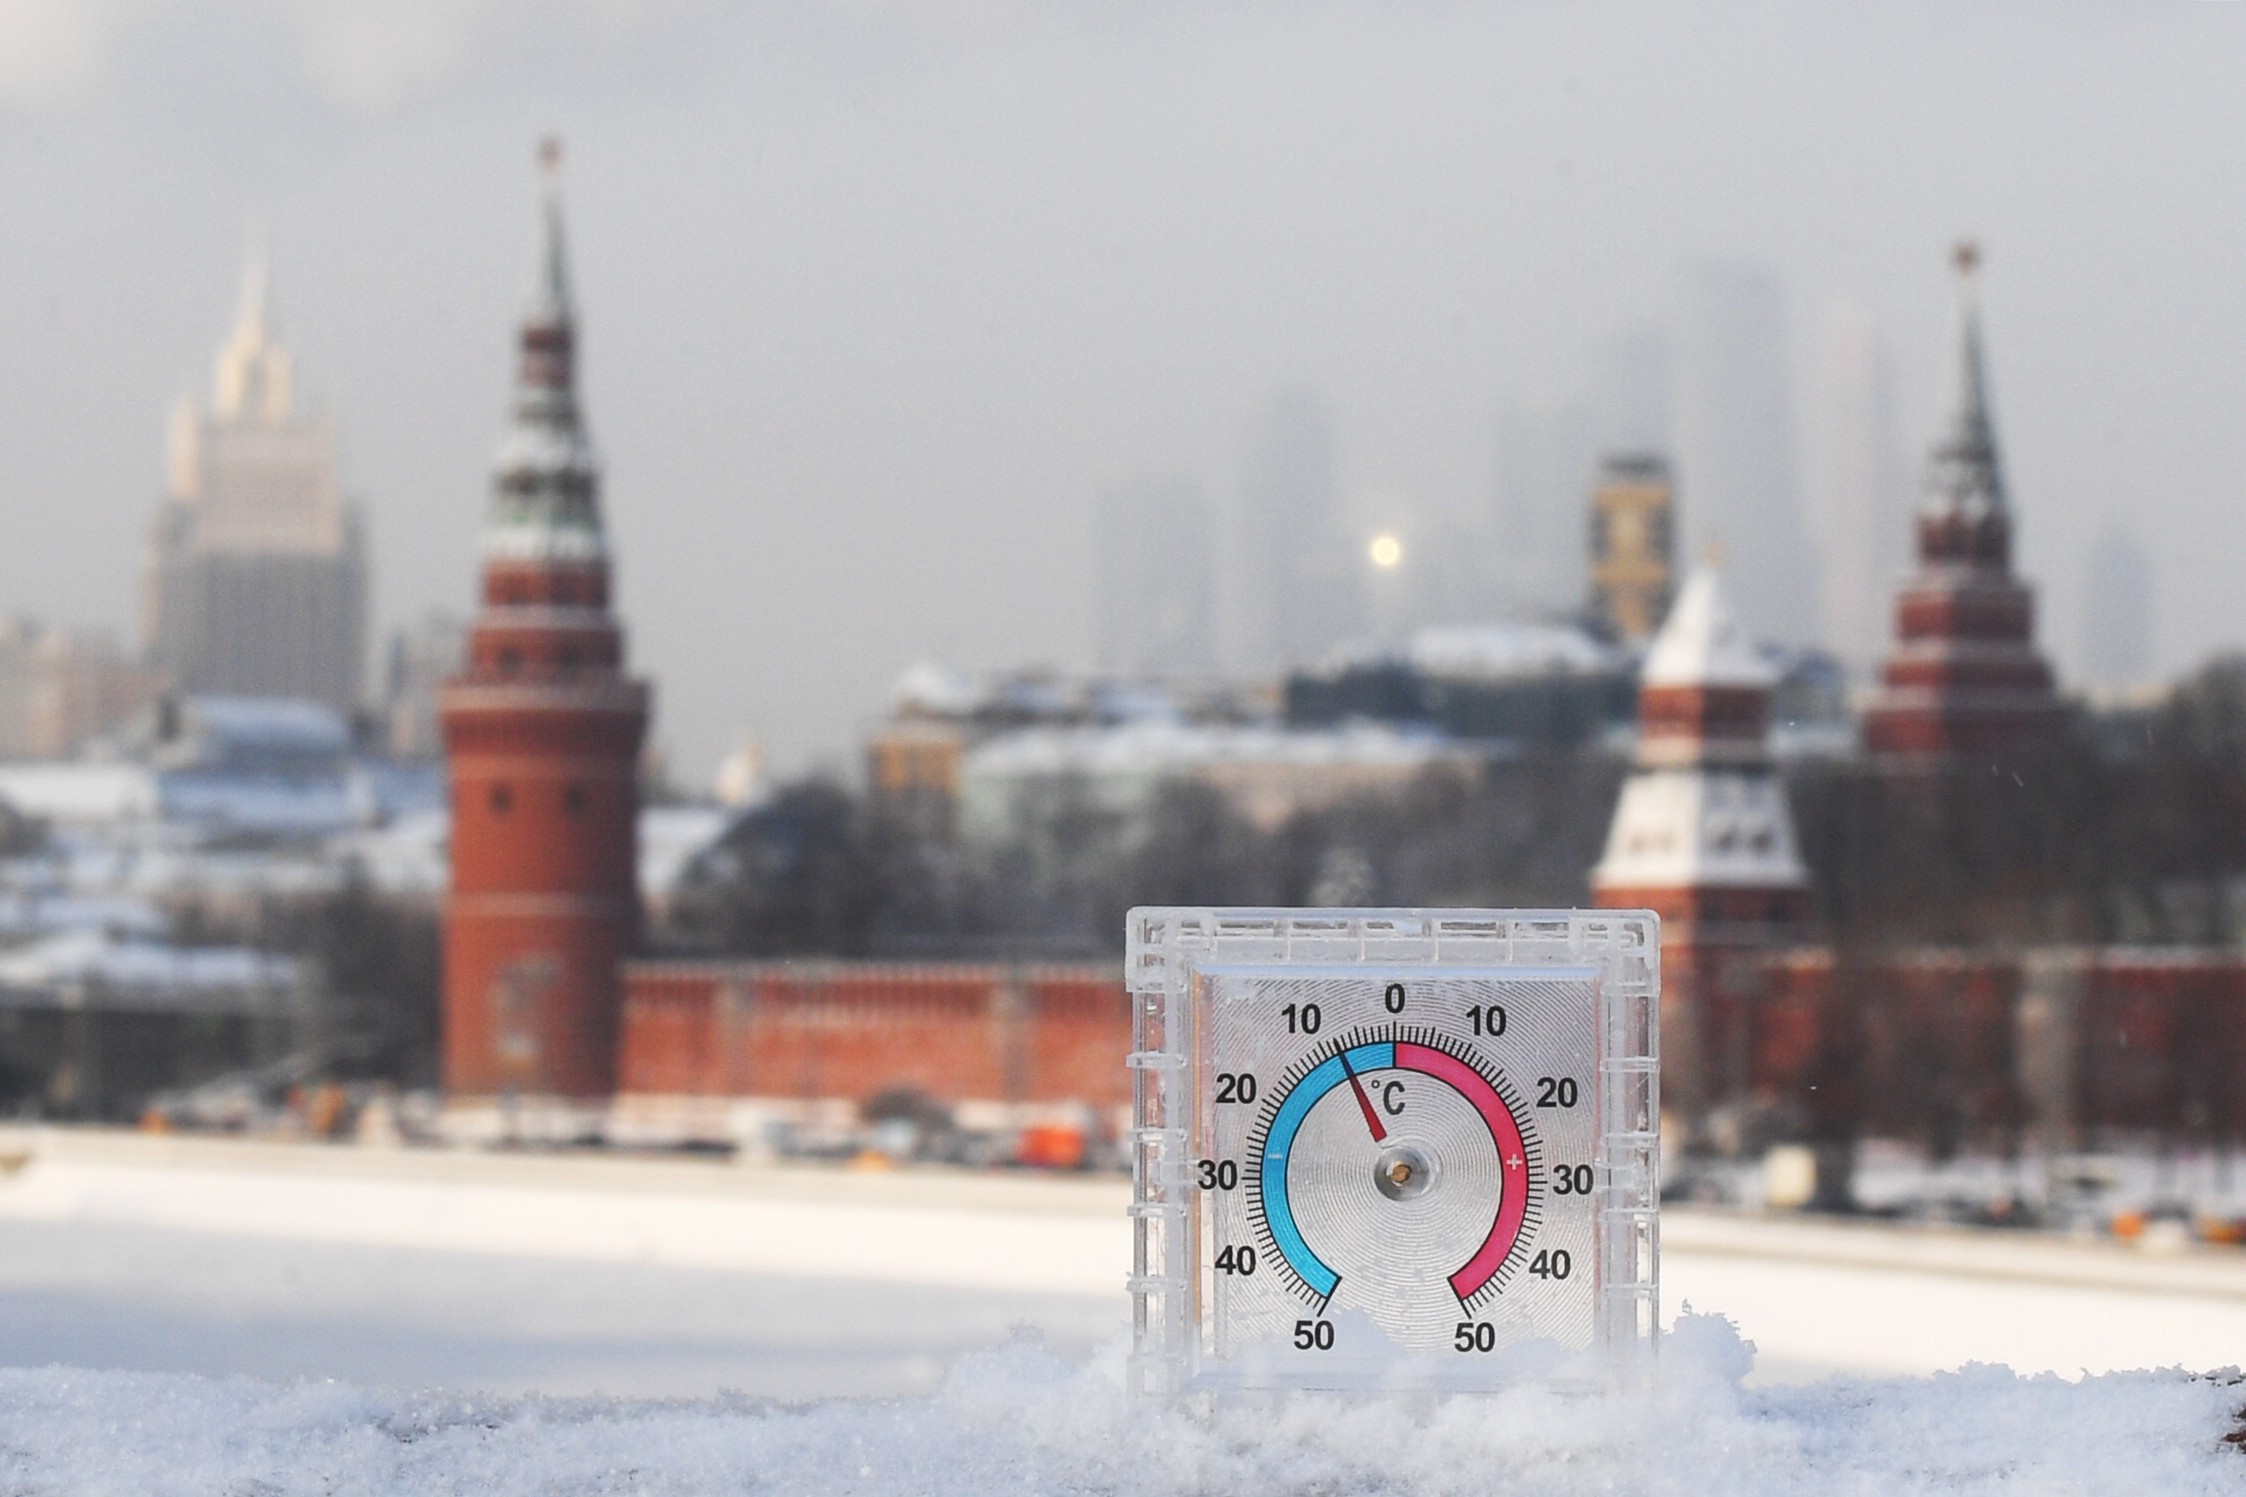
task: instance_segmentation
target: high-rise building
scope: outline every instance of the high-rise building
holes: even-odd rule
[[[432,611],[416,625],[393,631],[387,658],[383,702],[383,731],[390,755],[402,759],[433,759],[443,752],[438,704],[443,685],[459,673],[465,657],[468,628],[462,619],[447,611]]]
[[[1681,486],[1691,495],[1686,535],[1696,553],[1716,546],[1726,556],[1740,618],[1757,638],[1794,646],[1815,641],[1820,626],[1817,558],[1806,527],[1802,504],[1787,315],[1776,277],[1757,266],[1702,262],[1688,267],[1683,277],[1674,377],[1675,425],[1672,454]]]
[[[1638,324],[1620,328],[1594,341],[1587,354],[1588,385],[1585,393],[1591,443],[1600,452],[1666,450],[1672,437],[1671,342],[1668,332],[1656,325]]]
[[[72,755],[100,736],[118,732],[163,691],[163,676],[128,654],[109,630],[97,628],[56,628],[20,617],[0,620],[0,758],[54,759]]]
[[[1251,435],[1236,539],[1237,573],[1252,590],[1248,610],[1257,622],[1247,664],[1260,668],[1290,669],[1319,660],[1338,643],[1358,637],[1365,625],[1363,547],[1345,533],[1340,512],[1334,425],[1324,403],[1309,389],[1279,391],[1259,414]]]
[[[444,912],[444,1080],[454,1096],[599,1097],[614,1089],[623,960],[637,937],[637,769],[649,712],[649,689],[624,673],[624,634],[611,608],[611,558],[601,519],[595,456],[580,417],[575,381],[576,327],[564,256],[557,146],[549,142],[533,287],[522,320],[512,426],[500,446],[483,542],[481,608],[471,629],[466,666],[441,695],[441,719],[452,784],[451,879]]]
[[[1111,488],[1100,496],[1096,513],[1094,561],[1099,663],[1107,671],[1139,677],[1199,676],[1209,673],[1215,665],[1215,533],[1210,509],[1197,486],[1180,477],[1140,478]]]
[[[1641,678],[1640,735],[1635,764],[1619,799],[1603,857],[1592,874],[1594,902],[1604,908],[1653,908],[1662,919],[1664,1092],[1694,1129],[1713,1106],[1746,1091],[1750,1060],[1744,1049],[1763,952],[1798,931],[1807,915],[1807,877],[1799,856],[1784,785],[1772,762],[1767,739],[1777,672],[1734,619],[1714,569],[1703,567],[1688,582],[1648,653]]]
[[[2105,530],[2089,556],[2082,622],[2082,668],[2090,680],[2107,688],[2145,685],[2154,669],[2154,577],[2151,559],[2130,532],[2117,524]]]
[[[1883,671],[1881,690],[1864,716],[1865,744],[1878,755],[1913,759],[1999,755],[2031,745],[2055,729],[2061,714],[2050,669],[2033,645],[2033,591],[2011,571],[2012,517],[1990,410],[1975,278],[1978,256],[1973,245],[1960,245],[1955,256],[1959,279],[1956,384],[1951,410],[1930,452],[1916,525],[1919,566],[1900,591],[1895,608],[1897,644]]]
[[[1584,487],[1593,479],[1597,457],[1592,420],[1581,405],[1570,402],[1549,407],[1515,403],[1500,406],[1495,423],[1495,545],[1491,548],[1500,612],[1517,619],[1556,614],[1578,608],[1587,584],[1582,544]]]
[[[274,338],[265,265],[252,256],[236,327],[217,357],[214,395],[207,410],[183,400],[172,429],[169,490],[156,519],[144,584],[144,641],[151,660],[187,693],[311,698],[347,713],[359,706],[367,587],[360,518],[341,490],[334,422],[298,408],[291,353]]]
[[[1612,638],[1632,644],[1648,641],[1669,613],[1673,594],[1675,565],[1674,489],[1666,462],[1655,454],[1614,455],[1605,460],[1591,498],[1591,587],[1589,603],[1593,622]]]
[[[1893,362],[1868,313],[1847,303],[1829,305],[1820,323],[1812,398],[1811,491],[1823,594],[1822,642],[1855,671],[1868,674],[1886,646],[1888,602],[1908,566],[1908,486],[1897,423]]]

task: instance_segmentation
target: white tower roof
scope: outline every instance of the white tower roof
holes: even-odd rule
[[[1648,652],[1641,680],[1648,687],[1716,687],[1769,689],[1776,684],[1777,670],[1751,644],[1730,608],[1714,565],[1704,564],[1693,572]]]

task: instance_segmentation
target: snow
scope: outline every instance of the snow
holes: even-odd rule
[[[189,695],[181,705],[190,736],[210,740],[196,747],[198,752],[226,762],[244,754],[264,759],[340,757],[351,750],[351,728],[340,712],[321,703],[294,698],[215,695]]]
[[[951,1494],[1034,1492],[1427,1494],[1727,1493],[1750,1497],[1839,1492],[1986,1493],[2233,1492],[2246,1470],[2223,1440],[2242,1396],[2236,1386],[2178,1373],[2127,1374],[2075,1383],[1978,1366],[1930,1379],[1752,1391],[1741,1386],[1753,1352],[1720,1318],[1682,1320],[1652,1386],[1632,1393],[1572,1394],[1532,1385],[1496,1395],[1424,1403],[1302,1395],[1199,1411],[1134,1404],[1121,1393],[1113,1349],[1082,1369],[1027,1338],[960,1361],[932,1399],[785,1408],[736,1397],[664,1402],[375,1393],[346,1385],[47,1370],[0,1372],[0,1468],[23,1493],[486,1493],[735,1492]]]
[[[1486,624],[1425,628],[1413,634],[1404,658],[1423,675],[1437,679],[1498,681],[1556,676],[1605,674],[1627,667],[1627,653],[1602,643],[1578,627],[1548,624]]]
[[[175,1157],[124,1150],[119,1157],[37,1158],[0,1191],[0,1220],[98,1223],[284,1240],[600,1263],[625,1263],[1041,1294],[1119,1295],[1128,1256],[1127,1189],[1106,1183],[1045,1201],[1037,1182],[935,1180],[896,1190],[890,1182],[811,1169],[714,1172],[707,1167],[623,1166],[619,1177],[464,1157],[431,1159],[328,1151],[330,1169],[290,1148],[236,1162],[190,1148]]]
[[[293,995],[302,978],[298,962],[245,948],[183,947],[121,935],[106,929],[77,928],[46,936],[0,955],[0,990],[27,990],[41,999],[51,990],[96,985],[100,990],[100,1007],[166,1011],[260,1012],[276,1007]]]
[[[1669,1212],[1666,1299],[1730,1313],[1759,1350],[1713,1315],[1680,1316],[1651,1388],[1572,1394],[1527,1384],[1496,1396],[1395,1402],[1298,1395],[1200,1412],[1131,1405],[1119,1391],[1127,1187],[1118,1181],[314,1148],[59,1131],[16,1136],[29,1160],[0,1181],[0,1346],[13,1363],[78,1363],[0,1372],[0,1487],[19,1493],[1183,1492],[1462,1493],[2200,1493],[2238,1489],[2246,1456],[2224,1445],[2246,1395],[2229,1377],[2101,1369],[2236,1362],[2246,1342],[2246,1255],[2208,1250],[2171,1256],[2022,1235],[1913,1231]],[[890,1398],[773,1405],[843,1393]],[[1007,1341],[1009,1321],[1050,1331]],[[1948,1366],[1917,1378],[1866,1372]]]
[[[1693,572],[1648,651],[1641,678],[1644,685],[1670,687],[1725,687],[1768,690],[1776,684],[1778,671],[1753,646],[1734,616],[1714,566],[1703,565]]]
[[[899,716],[918,714],[940,717],[964,717],[987,705],[991,694],[987,685],[973,677],[935,662],[921,662],[908,669],[891,690],[891,707]]]
[[[1288,729],[1256,726],[1196,725],[1151,721],[1114,726],[1025,728],[994,737],[968,754],[962,775],[987,778],[1059,777],[1064,775],[1164,777],[1220,767],[1416,769],[1459,760],[1461,750],[1439,736],[1357,721],[1333,729]]]
[[[1774,776],[1721,767],[1639,768],[1624,785],[1602,860],[1591,876],[1595,888],[1635,890],[1716,886],[1788,889],[1806,885],[1782,783]]]
[[[35,762],[0,766],[0,800],[24,815],[63,824],[103,824],[152,819],[160,812],[159,777],[146,766],[131,763],[61,762]]]
[[[752,802],[738,805],[660,805],[643,807],[638,818],[638,882],[643,897],[659,905],[675,897],[686,873],[698,859],[717,845],[755,807]]]

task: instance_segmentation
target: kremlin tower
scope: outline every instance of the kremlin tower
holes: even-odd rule
[[[452,786],[451,880],[444,912],[444,1085],[455,1098],[518,1096],[594,1099],[614,1091],[623,961],[635,941],[639,915],[636,884],[637,765],[649,710],[648,687],[624,674],[623,631],[610,609],[610,561],[599,510],[597,465],[580,417],[575,384],[576,332],[564,252],[556,143],[542,148],[545,185],[532,289],[523,314],[512,424],[499,449],[482,545],[481,609],[471,632],[464,670],[442,690],[441,717]]]
[[[1899,594],[1896,610],[1898,644],[1863,722],[1867,747],[1878,756],[1924,760],[2006,754],[2049,736],[2061,714],[2050,669],[2033,647],[2033,594],[2011,571],[2011,519],[1989,407],[1975,284],[1978,252],[1968,243],[1955,252],[1959,278],[1958,387],[1955,407],[1930,454],[1917,528],[1919,568]]]
[[[1641,679],[1639,738],[1634,767],[1622,791],[1602,859],[1592,874],[1593,899],[1600,908],[1651,908],[1662,920],[1664,1089],[1693,1132],[1712,1106],[1747,1089],[1750,1008],[1764,975],[1763,953],[1797,935],[1807,914],[1807,880],[1797,849],[1785,791],[1769,753],[1768,733],[1777,672],[1743,636],[1711,566],[1691,577],[1648,652]]]

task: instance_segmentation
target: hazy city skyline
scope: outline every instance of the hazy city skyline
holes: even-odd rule
[[[162,488],[165,417],[229,324],[247,223],[270,225],[277,322],[315,404],[339,418],[347,489],[365,500],[379,628],[466,606],[531,238],[531,144],[550,129],[566,137],[588,391],[635,658],[660,685],[655,736],[697,781],[746,732],[763,736],[779,766],[849,761],[850,738],[914,661],[1089,663],[1096,647],[1088,557],[1098,494],[1140,471],[1183,473],[1222,511],[1235,503],[1254,414],[1283,386],[1314,388],[1332,413],[1343,523],[1442,526],[1489,511],[1496,411],[1579,399],[1616,328],[1673,325],[1679,266],[1708,258],[1767,265],[1790,305],[1795,412],[1809,408],[1811,310],[1839,297],[1862,306],[1893,359],[1904,461],[1924,453],[1948,345],[1948,243],[1966,233],[1985,243],[1989,355],[2023,551],[2057,644],[2081,640],[2087,558],[2119,509],[2160,579],[2159,671],[2246,638],[2246,608],[2222,579],[2246,539],[2246,284],[2234,270],[2246,141],[2228,65],[2246,18],[2232,8],[1981,14],[1928,6],[1866,15],[1785,8],[1378,11],[1252,4],[1226,9],[828,4],[750,12],[716,4],[195,4],[0,2],[0,174],[18,229],[0,244],[0,365],[16,398],[0,409],[0,610],[125,628],[147,516]],[[1680,506],[1692,526],[1694,474],[1680,467]]]

